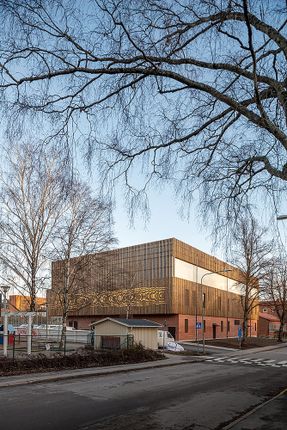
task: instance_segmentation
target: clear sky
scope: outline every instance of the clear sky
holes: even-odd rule
[[[150,219],[146,221],[143,216],[141,217],[139,213],[135,218],[133,227],[131,226],[128,214],[123,200],[118,192],[116,208],[114,213],[115,227],[115,232],[119,242],[118,246],[121,247],[174,237],[187,243],[207,253],[211,253],[212,241],[209,235],[207,228],[201,228],[201,220],[198,215],[196,206],[192,207],[189,220],[182,218],[179,213],[179,208],[180,202],[178,202],[170,188],[166,187],[164,190],[154,191],[149,194],[150,213]]]
[[[118,241],[117,247],[124,247],[174,237],[185,242],[202,251],[215,256],[220,259],[225,260],[226,256],[223,248],[213,246],[213,240],[210,229],[199,214],[198,207],[198,202],[195,197],[193,205],[190,209],[189,220],[180,216],[180,206],[183,202],[177,199],[170,184],[165,184],[165,188],[161,182],[161,186],[158,190],[154,187],[148,194],[150,210],[150,218],[147,220],[144,214],[137,213],[132,226],[124,199],[124,189],[119,186],[115,190],[114,228],[116,237]],[[269,239],[274,239],[281,241],[287,251],[287,221],[280,221],[276,222],[276,215],[274,210],[269,207],[267,201],[254,201],[254,213],[261,226],[267,226]],[[97,182],[95,165],[92,161],[92,168],[88,169],[84,164],[79,153],[77,167],[85,180],[94,188]],[[278,213],[287,213],[287,204],[283,202],[282,207]]]

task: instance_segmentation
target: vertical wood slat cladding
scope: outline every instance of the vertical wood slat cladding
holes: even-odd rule
[[[220,272],[227,269],[231,271],[226,274],[229,278],[239,282],[242,281],[242,275],[239,270],[230,265],[187,244],[176,239],[173,239],[172,248],[173,257],[202,268],[213,273]],[[172,285],[173,297],[172,310],[174,313],[189,314],[195,315],[196,313],[201,314],[202,310],[201,303],[201,284],[177,278],[173,278],[173,287]],[[206,305],[205,314],[211,316],[231,316],[242,318],[242,308],[240,296],[234,293],[210,287],[203,285],[202,292],[206,294]],[[190,310],[186,313],[187,307],[184,303],[185,291],[188,288],[190,292],[189,296],[197,299],[197,307],[194,298],[192,303],[190,303]],[[258,310],[255,308],[252,312],[252,318],[257,319]],[[226,276],[222,272],[221,276]]]
[[[172,284],[172,255],[171,251],[172,239],[160,241],[118,249],[87,256],[89,263],[77,281],[73,294],[79,296],[84,293],[90,299],[85,306],[74,307],[70,314],[77,315],[112,315],[125,314],[128,306],[130,313],[148,314],[153,313],[166,313],[171,311],[170,301]],[[110,292],[110,296],[116,297],[117,292],[119,299],[122,295],[122,291],[127,289],[138,292],[141,288],[143,292],[147,289],[153,290],[164,289],[164,303],[147,303],[143,300],[142,306],[134,305],[131,300],[124,305],[117,303],[113,305],[108,301],[103,307],[97,299],[102,292]],[[52,264],[52,290],[49,294],[51,315],[61,315],[61,310],[55,299],[57,291],[63,289],[64,279],[64,263],[57,261]],[[77,262],[77,257],[72,261]]]
[[[228,272],[228,276],[233,279],[239,281],[242,279],[241,276],[240,271],[227,263],[220,260],[215,257],[205,253],[183,242],[173,238],[172,247],[172,253],[173,257],[177,258],[184,261],[205,269],[211,272],[219,272],[227,269],[232,271]]]
[[[202,312],[201,289],[201,285],[188,281],[182,279],[174,278],[172,290],[173,292],[173,300],[172,313],[196,315],[196,314],[200,315]],[[206,294],[206,305],[205,314],[211,316],[226,316],[227,314],[238,318],[242,316],[242,307],[240,301],[240,296],[236,294],[206,286],[203,286],[202,292]],[[189,304],[186,303],[186,291],[189,291]],[[227,305],[229,300],[229,306]]]
[[[145,315],[170,314],[200,315],[202,311],[201,304],[201,284],[174,277],[174,258],[187,262],[211,272],[219,272],[229,268],[228,277],[236,281],[240,281],[240,272],[224,262],[176,239],[168,239],[114,250],[86,256],[87,263],[81,272],[73,292],[75,304],[69,315],[124,315],[129,307],[129,314]],[[239,295],[203,285],[203,291],[206,295],[206,315],[213,316],[229,316],[241,319],[242,311]],[[61,310],[55,299],[57,290],[63,289],[63,262],[57,261],[52,264],[52,289],[49,294],[50,310],[50,315],[61,315]],[[148,296],[146,289],[156,292],[161,288],[164,292],[164,302],[149,301],[144,299]],[[123,292],[128,297],[127,290],[132,291],[128,304],[123,301]],[[109,292],[106,303],[103,303],[103,296],[104,292]],[[138,297],[142,297],[142,304],[138,303]],[[80,259],[74,258],[73,265]],[[140,295],[141,288],[143,293]]]

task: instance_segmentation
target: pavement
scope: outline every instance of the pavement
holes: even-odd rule
[[[167,358],[159,361],[101,367],[81,369],[75,369],[55,371],[44,373],[38,373],[19,375],[14,376],[0,377],[0,390],[9,387],[14,387],[26,385],[54,382],[80,378],[101,377],[112,374],[139,371],[145,369],[153,369],[165,367],[183,365],[191,363],[209,361],[209,355],[203,356],[196,356],[178,355],[165,353]],[[231,423],[221,428],[225,430],[233,429],[236,430],[250,430],[258,429],[275,430],[287,428],[287,413],[285,415],[287,395],[287,388],[279,394],[257,406]],[[241,351],[246,355],[260,353],[286,347],[286,344],[280,345],[257,348]],[[230,357],[235,352],[232,348],[230,351]],[[237,354],[241,352],[237,350]],[[226,355],[226,348],[224,352]]]
[[[271,345],[264,347],[253,348],[243,349],[232,348],[222,347],[211,345],[205,345],[206,352],[207,351],[230,351],[230,353],[234,353],[235,352],[239,353],[241,352],[245,354],[249,354],[266,351],[269,351],[277,349],[284,348],[287,346],[287,342],[282,342],[284,343],[279,343],[275,345]],[[198,344],[193,342],[183,341],[182,342],[178,342],[183,346],[188,346],[193,347],[197,349],[202,350],[202,344]]]
[[[228,425],[224,426],[221,430],[252,430],[256,429],[267,430],[272,430],[287,429],[287,416],[286,412],[287,392],[287,388],[277,395],[256,407]]]

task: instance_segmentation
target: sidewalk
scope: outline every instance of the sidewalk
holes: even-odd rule
[[[262,429],[275,430],[286,430],[287,426],[287,414],[285,413],[286,409],[287,393],[287,388],[280,393],[272,398],[261,404],[256,407],[252,410],[230,424],[222,428],[222,430],[231,430],[229,429],[238,430],[252,430],[256,429],[258,430]]]
[[[275,349],[286,348],[287,348],[287,343],[282,343],[284,344],[279,344],[263,347],[254,348],[237,350],[236,351],[243,354],[249,354],[262,352],[267,351],[271,351]]]
[[[152,368],[158,368],[171,366],[188,364],[201,361],[203,357],[194,356],[194,357],[178,355],[178,356],[166,354],[167,359],[150,362],[117,365],[111,366],[63,370],[39,373],[34,373],[12,376],[8,376],[0,377],[0,388],[14,387],[28,384],[32,384],[52,382],[70,379],[110,375],[108,374],[122,373],[130,371],[135,371]]]
[[[225,352],[228,351],[231,353],[241,353],[248,354],[261,352],[274,350],[275,349],[283,348],[287,348],[287,344],[285,341],[284,343],[280,343],[263,347],[252,348],[244,349],[238,349],[232,348],[222,347],[211,345],[205,345],[205,349],[216,350],[216,351],[221,350]],[[186,344],[192,346],[197,347],[198,344],[197,344],[193,342],[184,341],[179,343],[183,345]],[[199,344],[199,350],[200,349],[202,349],[202,344]]]
[[[205,344],[205,349],[210,349],[228,351],[237,351],[237,349],[233,348],[217,346]],[[197,349],[201,350],[203,347],[201,343],[196,343],[192,341],[181,341],[177,342],[180,343],[184,348],[184,345],[187,345],[195,347]]]

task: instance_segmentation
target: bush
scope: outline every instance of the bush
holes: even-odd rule
[[[65,369],[72,369],[94,367],[106,366],[119,364],[136,363],[159,360],[165,358],[161,352],[143,348],[141,345],[135,345],[133,348],[111,351],[104,351],[86,350],[84,349],[69,355],[64,355],[57,353],[49,357],[44,354],[40,354],[20,359],[4,358],[0,359],[0,376],[16,374],[49,371]]]

